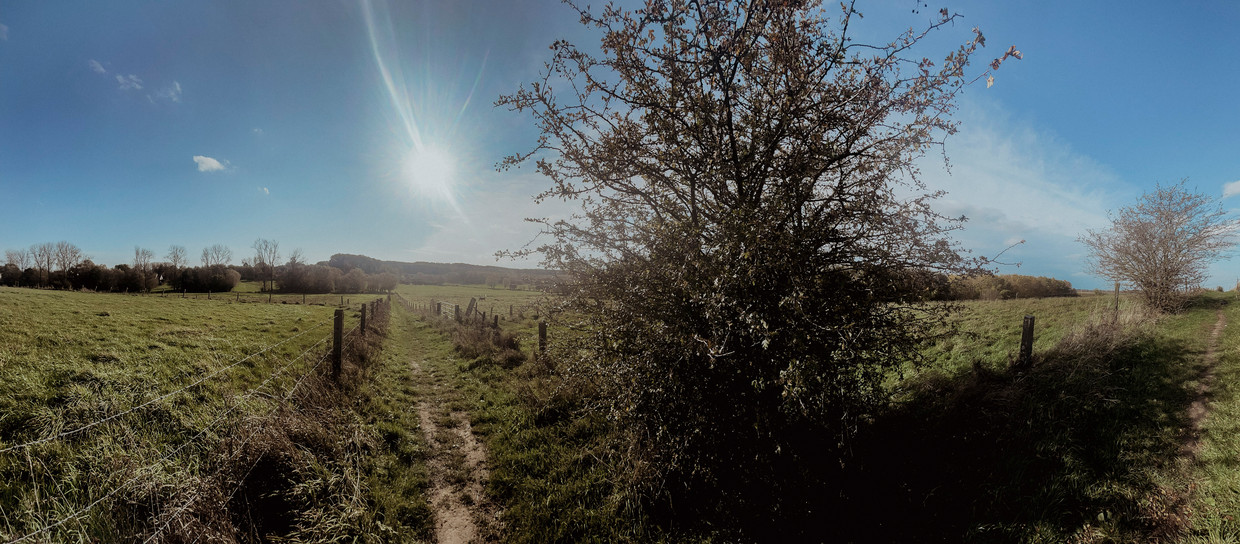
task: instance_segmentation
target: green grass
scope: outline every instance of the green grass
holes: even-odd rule
[[[1234,476],[1210,476],[1182,455],[1188,421],[1186,411],[1204,368],[1204,355],[1219,309],[1235,314],[1234,294],[1203,294],[1187,312],[1142,325],[1111,327],[1109,308],[1087,298],[967,304],[963,330],[974,333],[900,384],[900,400],[865,429],[854,446],[853,468],[842,471],[844,500],[827,502],[827,508],[839,514],[840,534],[871,541],[1050,542],[1137,542],[1178,540],[1187,518],[1221,531],[1222,510],[1207,515],[1202,508],[1186,509],[1196,486],[1233,491]],[[1015,352],[1021,315],[1032,310],[1048,343],[1035,344],[1035,368],[1025,373],[1009,371],[1006,360]],[[1234,443],[1220,457],[1238,458]]]
[[[411,374],[410,362],[422,356],[426,347],[418,333],[418,324],[405,312],[394,309],[382,353],[371,370],[373,376],[361,389],[357,408],[370,432],[380,438],[364,461],[369,496],[368,515],[375,521],[376,533],[372,536],[383,542],[433,541],[433,516],[426,497],[429,485],[426,464],[428,446],[420,431],[416,404],[425,395]]]
[[[904,378],[892,378],[898,394],[889,411],[877,415],[851,444],[845,467],[826,470],[832,491],[807,500],[808,518],[790,515],[779,522],[786,534],[815,535],[828,539],[874,542],[1135,542],[1180,540],[1188,522],[1192,542],[1224,542],[1239,539],[1232,512],[1240,511],[1240,478],[1234,472],[1240,458],[1240,400],[1230,387],[1216,390],[1218,409],[1208,422],[1202,463],[1187,463],[1181,454],[1187,420],[1185,412],[1203,368],[1203,355],[1220,307],[1238,324],[1240,305],[1231,304],[1234,295],[1208,293],[1184,314],[1164,317],[1152,323],[1112,327],[1113,299],[1106,296],[965,303],[957,321],[961,334],[926,347],[923,364],[904,368]],[[577,393],[560,389],[556,373],[532,361],[508,371],[499,365],[455,359],[441,346],[435,370],[459,391],[492,453],[493,473],[490,491],[503,505],[508,541],[730,540],[725,520],[713,520],[687,534],[644,517],[633,500],[611,485],[607,422],[581,416]],[[1008,368],[1018,349],[1022,317],[1035,315],[1035,369],[1022,374]],[[1237,341],[1223,335],[1218,381],[1234,383],[1240,370]],[[1120,323],[1135,321],[1136,300],[1125,294],[1120,305]],[[426,287],[420,296],[446,298],[473,295],[467,287],[440,293]]]
[[[1189,515],[1186,542],[1203,543],[1240,542],[1240,464],[1240,337],[1233,332],[1240,326],[1240,304],[1231,304],[1226,309],[1227,327],[1221,335],[1213,387],[1208,397],[1211,404],[1211,413],[1204,422],[1202,447],[1194,462],[1184,468],[1187,475],[1183,480],[1193,488],[1185,514]]]
[[[1183,456],[1185,411],[1203,374],[1207,339],[1220,309],[1233,329],[1240,324],[1240,306],[1231,294],[1207,293],[1184,313],[1144,325],[1109,327],[1112,299],[1108,296],[964,303],[957,325],[963,334],[926,346],[924,362],[891,379],[897,393],[889,409],[875,417],[848,446],[845,466],[824,466],[831,488],[805,504],[814,515],[779,519],[789,535],[818,535],[822,540],[994,542],[1230,542],[1240,540],[1240,437],[1240,337],[1221,335],[1210,414],[1196,458]],[[290,433],[327,433],[338,445],[295,445],[283,450],[312,460],[282,466],[299,470],[287,500],[300,501],[299,534],[313,542],[334,533],[363,541],[430,541],[434,524],[426,497],[428,445],[419,428],[416,404],[431,401],[442,412],[432,415],[443,429],[457,424],[449,412],[464,410],[490,452],[488,498],[502,507],[503,540],[515,542],[734,540],[724,520],[705,520],[690,532],[646,517],[635,500],[614,485],[609,422],[586,415],[582,392],[563,388],[555,365],[542,361],[509,362],[454,347],[455,324],[395,309],[384,348],[351,391],[351,408],[321,413],[334,426],[300,431],[308,422],[285,424]],[[0,447],[49,435],[119,412],[180,387],[330,317],[333,304],[240,304],[229,300],[0,289],[0,438]],[[89,431],[0,457],[0,536],[10,538],[57,520],[137,475],[125,492],[40,538],[49,541],[125,540],[148,529],[151,513],[168,507],[219,469],[217,453],[273,405],[260,396],[240,404],[237,415],[199,439],[190,439],[231,406],[227,400],[252,388],[323,333],[324,327],[176,396]],[[482,311],[500,313],[502,329],[520,336],[524,353],[533,347],[540,293],[473,286],[403,286],[397,291],[416,305],[477,300]],[[1020,374],[1007,368],[1017,349],[1023,315],[1036,316],[1035,369]],[[189,443],[184,451],[148,474],[140,472],[173,448]],[[352,452],[323,461],[314,447]],[[292,384],[292,375],[273,381],[269,389],[279,392]],[[1135,299],[1123,298],[1120,315],[1130,318]],[[346,296],[354,306],[375,296]]]
[[[976,362],[990,368],[998,369],[1004,367],[1017,356],[1020,340],[1022,322],[1025,315],[1033,315],[1035,319],[1034,353],[1042,352],[1056,345],[1067,332],[1094,317],[1109,317],[1114,311],[1114,297],[1088,295],[1076,297],[982,301],[965,301],[960,303],[962,311],[952,319],[960,333],[931,343],[924,351],[928,364],[924,365],[928,371],[954,373],[969,368]],[[1133,312],[1139,303],[1134,295],[1122,295],[1120,302],[1120,313]]]
[[[210,476],[212,453],[232,439],[249,418],[271,411],[270,396],[286,393],[313,362],[295,358],[330,333],[332,308],[308,305],[240,304],[226,300],[189,299],[0,288],[0,414],[0,448],[60,434],[118,414],[127,414],[81,432],[0,455],[0,535],[16,537],[60,519],[119,489],[113,497],[35,540],[65,541],[82,539],[123,540],[144,527],[152,510],[177,502],[188,485]],[[297,335],[301,336],[228,368],[256,352]],[[258,396],[239,397],[272,377]],[[186,389],[142,408],[134,408],[181,389]],[[195,386],[191,384],[219,370],[218,375]],[[347,328],[357,322],[355,312],[349,312]]]
[[[411,314],[409,331],[419,347],[416,355],[427,377],[423,388],[443,406],[469,412],[471,426],[488,448],[491,478],[486,492],[501,505],[505,542],[603,542],[659,540],[660,529],[641,522],[641,518],[611,485],[602,436],[609,431],[604,420],[578,417],[573,393],[558,389],[558,381],[542,363],[529,361],[510,370],[488,355],[464,358],[451,341],[456,326],[448,320]],[[497,304],[533,304],[537,293],[490,290],[464,286],[420,286],[405,295],[416,303],[419,299],[464,303],[483,292]],[[528,312],[526,320],[500,321],[504,330],[531,333],[536,323]],[[453,425],[447,417],[440,417],[440,426]]]
[[[432,308],[435,302],[458,304],[464,313],[471,298],[475,300],[480,311],[485,311],[489,319],[498,312],[501,328],[516,335],[527,352],[530,346],[536,345],[538,320],[546,317],[543,313],[548,305],[544,294],[538,291],[526,290],[510,290],[497,287],[491,288],[484,285],[401,285],[396,290],[417,308]]]

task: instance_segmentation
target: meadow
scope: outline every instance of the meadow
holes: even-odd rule
[[[123,540],[150,529],[151,518],[183,505],[194,485],[210,479],[222,466],[245,456],[221,454],[246,448],[255,421],[282,408],[286,399],[308,392],[307,379],[322,371],[330,342],[333,308],[327,306],[243,303],[230,300],[121,295],[0,288],[0,410],[0,520],[0,531],[6,538],[32,541]],[[357,312],[351,311],[346,321],[349,328],[356,326]]]
[[[813,541],[870,542],[1234,542],[1240,535],[1232,513],[1240,508],[1233,466],[1240,453],[1235,431],[1240,422],[1240,399],[1236,399],[1237,341],[1225,331],[1240,315],[1233,293],[1200,293],[1185,313],[1167,316],[1145,315],[1133,294],[1121,295],[1118,310],[1111,294],[1058,298],[964,302],[952,325],[958,331],[926,346],[923,360],[891,376],[893,400],[847,444],[842,466],[825,468],[819,475],[835,491],[806,499],[806,514],[789,513],[774,525],[749,525],[733,514],[694,520],[661,517],[615,484],[606,422],[588,414],[588,394],[564,388],[554,360],[530,361],[509,369],[484,357],[443,357],[432,363],[440,380],[447,380],[491,452],[491,497],[502,505],[507,541],[726,541],[774,538]],[[1036,316],[1033,369],[1013,370],[1023,315]],[[439,291],[423,287],[420,297],[462,298],[477,293],[467,288]],[[1207,416],[1189,414],[1194,403],[1205,403]],[[529,332],[530,321],[500,324]]]
[[[587,410],[589,393],[564,387],[563,370],[550,357],[533,357],[538,320],[545,319],[549,301],[538,292],[471,286],[399,286],[385,335],[372,335],[373,352],[360,358],[342,386],[313,385],[334,306],[301,305],[293,294],[274,304],[217,299],[0,289],[0,537],[9,542],[35,532],[27,541],[194,541],[184,535],[225,535],[245,541],[326,541],[345,535],[362,542],[442,540],[450,508],[460,509],[479,539],[518,542],[764,540],[771,530],[724,517],[684,520],[645,510],[638,498],[616,484],[608,423]],[[962,303],[951,334],[924,347],[923,360],[891,376],[893,400],[859,431],[841,465],[821,469],[834,492],[804,499],[809,516],[791,512],[778,522],[778,532],[791,540],[894,542],[1228,542],[1240,539],[1238,496],[1240,341],[1226,331],[1240,316],[1234,293],[1202,293],[1182,315],[1143,316],[1131,295],[1122,296],[1118,314],[1110,295]],[[498,332],[432,315],[434,302],[467,305],[472,298]],[[1012,370],[1024,314],[1037,317],[1032,370]],[[223,520],[206,512],[200,494],[227,505]],[[483,464],[467,454],[462,432],[479,440]],[[347,330],[357,325],[357,307],[348,312]],[[551,328],[550,341],[570,333]]]

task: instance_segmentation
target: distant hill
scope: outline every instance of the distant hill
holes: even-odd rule
[[[360,269],[368,275],[389,272],[400,276],[403,282],[422,284],[457,283],[462,284],[532,284],[552,277],[555,272],[541,269],[523,269],[455,263],[410,262],[386,261],[362,255],[344,254],[333,254],[328,261],[323,261],[316,264],[334,267],[346,272],[356,268]]]

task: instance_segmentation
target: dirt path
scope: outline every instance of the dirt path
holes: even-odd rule
[[[1209,414],[1209,405],[1211,389],[1215,380],[1215,370],[1218,356],[1217,351],[1220,337],[1227,324],[1225,311],[1221,309],[1217,313],[1217,320],[1211,332],[1206,351],[1203,358],[1205,365],[1197,385],[1194,399],[1187,411],[1190,426],[1181,450],[1182,455],[1194,457],[1198,454],[1202,445],[1202,430],[1205,421]]]
[[[485,496],[485,484],[489,475],[485,446],[474,437],[467,412],[449,409],[451,391],[441,384],[441,378],[425,370],[419,361],[412,361],[411,370],[417,380],[426,385],[424,399],[417,407],[421,429],[431,449],[427,464],[431,482],[429,502],[435,516],[435,540],[440,544],[461,544],[498,541],[499,533],[498,508]]]

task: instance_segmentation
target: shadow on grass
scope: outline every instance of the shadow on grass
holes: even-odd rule
[[[903,542],[1120,541],[1157,541],[1176,533],[1183,500],[1159,477],[1178,455],[1189,394],[1181,384],[1196,377],[1192,351],[1181,342],[1103,324],[1077,332],[1043,355],[1033,369],[1024,374],[978,368],[959,376],[926,378],[911,385],[904,401],[863,431],[837,479],[841,492],[819,504],[832,522],[829,527],[807,528],[801,533],[815,540],[870,542]]]

